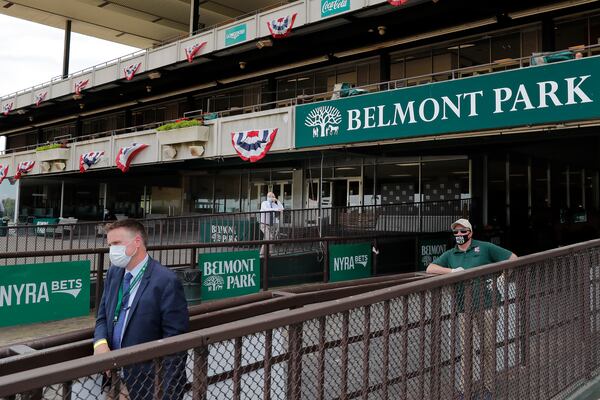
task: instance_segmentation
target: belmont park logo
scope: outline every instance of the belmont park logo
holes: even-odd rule
[[[203,274],[205,278],[203,284],[209,292],[215,292],[223,290],[241,289],[257,286],[257,278],[255,258],[250,258],[246,259],[235,259],[231,260],[207,261],[202,264]]]
[[[48,282],[26,283],[16,284],[0,285],[0,307],[8,307],[18,305],[36,304],[46,302],[50,302],[50,295],[54,295],[59,294],[72,296],[75,300],[82,290],[83,284],[82,279],[70,279],[66,280],[59,280]]]

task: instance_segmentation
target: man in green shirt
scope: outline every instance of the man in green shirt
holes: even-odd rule
[[[482,365],[484,377],[485,394],[483,398],[492,394],[493,377],[496,372],[496,366],[491,363],[494,359],[491,355],[496,348],[496,322],[493,317],[492,305],[494,296],[499,297],[499,293],[492,289],[492,280],[488,279],[484,282],[480,279],[473,279],[472,284],[471,329],[469,333],[467,316],[464,311],[464,285],[460,284],[457,290],[457,308],[459,312],[459,319],[461,343],[464,349],[465,338],[484,335],[483,342],[486,349],[479,352],[483,359],[478,365]],[[428,266],[426,272],[434,274],[444,274],[458,272],[488,264],[508,260],[513,260],[518,257],[512,252],[494,244],[487,242],[473,240],[473,231],[471,223],[465,219],[458,219],[451,226],[456,245],[451,249],[445,252]],[[466,371],[466,362],[467,358],[464,353],[461,357],[461,369],[460,388],[464,391],[464,376],[472,371]],[[499,286],[503,279],[503,275],[497,279]],[[477,345],[481,340],[472,340]],[[479,326],[483,326],[483,332],[480,332]],[[471,365],[475,365],[474,361]]]

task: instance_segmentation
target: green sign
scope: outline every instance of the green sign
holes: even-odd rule
[[[245,219],[219,219],[216,221],[210,221],[202,222],[200,228],[200,238],[202,242],[210,242],[214,243],[223,242],[234,242],[254,239],[259,231],[258,224],[255,220]]]
[[[330,282],[367,278],[371,276],[371,268],[372,260],[370,243],[361,243],[357,244],[351,244],[329,245],[329,272]]]
[[[343,12],[350,11],[350,0],[321,0],[321,17],[323,18],[338,14]]]
[[[229,46],[240,43],[246,41],[247,35],[247,28],[246,24],[242,24],[230,28],[225,31],[225,46]]]
[[[444,252],[447,250],[447,245],[448,239],[445,237],[441,238],[424,238],[419,240],[419,257],[418,261],[419,265],[419,270],[424,271],[431,262],[437,258]]]
[[[305,105],[296,107],[296,127],[295,146],[298,148],[400,138],[523,126],[600,118],[600,57],[591,57],[583,59],[531,67],[383,92],[348,97],[341,99]]]
[[[203,300],[209,300],[240,296],[259,292],[261,280],[259,250],[201,254],[199,256],[199,268],[201,269],[202,283],[201,296]]]
[[[76,261],[74,262],[61,262],[4,266],[0,268],[0,327],[57,320],[88,315],[90,303],[90,261]]]
[[[44,225],[56,225],[60,222],[58,218],[35,218],[33,222],[33,223],[36,227],[35,231],[37,235],[39,235],[43,236],[47,234],[53,234],[55,228],[44,227]]]

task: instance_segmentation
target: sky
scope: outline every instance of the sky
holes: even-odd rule
[[[3,38],[0,42],[0,97],[50,80],[62,74],[64,30],[58,29],[0,14],[0,25],[3,29]],[[71,36],[71,47],[69,72],[74,72],[135,52],[136,48],[115,43],[79,34],[73,32]]]

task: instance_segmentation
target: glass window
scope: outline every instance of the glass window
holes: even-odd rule
[[[434,81],[441,81],[445,80],[450,79],[452,75],[450,71],[457,68],[458,64],[458,59],[457,50],[447,49],[437,49],[433,51],[433,72],[437,74],[434,77]]]
[[[536,26],[536,29],[528,30],[522,32],[522,50],[521,57],[525,57],[530,56],[532,53],[541,51],[541,39],[540,28]]]
[[[563,50],[575,46],[588,44],[588,28],[587,19],[580,19],[580,20],[557,23],[555,27],[555,46],[557,50]]]
[[[422,163],[422,181],[421,185],[424,201],[441,201],[466,199],[470,197],[469,190],[469,162],[466,158],[459,160],[429,161]]]
[[[404,58],[402,57],[397,57],[391,56],[390,77],[391,80],[399,80],[405,78],[405,67]]]
[[[432,63],[431,52],[423,52],[425,53],[420,53],[413,56],[407,56],[405,59],[406,68],[405,71],[407,78],[414,77],[420,77],[408,81],[408,85],[420,84],[421,83],[429,82],[431,79],[428,75],[432,74]]]
[[[594,16],[589,19],[589,45],[600,45],[600,16]],[[592,53],[596,54],[600,51],[599,47],[594,49],[592,49]]]
[[[460,59],[460,68],[476,67],[482,65],[490,64],[490,39],[482,39],[484,40],[474,41],[469,43],[461,44],[459,49]],[[475,75],[489,72],[489,66],[477,68],[469,68],[469,70],[462,73],[463,76]]]
[[[239,175],[218,175],[215,180],[215,207],[217,212],[240,212],[240,193],[239,191],[240,179]]]
[[[190,179],[190,187],[192,202],[192,213],[213,213],[213,182],[214,178],[211,176],[206,176],[202,177],[192,176]]]
[[[488,224],[494,227],[502,226],[506,226],[506,159],[504,155],[495,155],[488,158]]]
[[[419,162],[409,162],[408,163],[386,164],[377,166],[377,191],[381,197],[381,204],[412,203],[422,201],[419,191]]]

